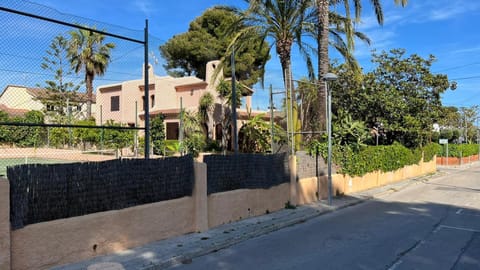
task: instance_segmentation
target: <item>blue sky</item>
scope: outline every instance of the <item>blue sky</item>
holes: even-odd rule
[[[443,96],[443,104],[455,106],[469,106],[480,104],[479,86],[480,80],[480,35],[477,29],[480,29],[480,1],[474,0],[411,0],[405,8],[395,6],[392,0],[383,0],[385,22],[382,27],[377,24],[372,14],[369,2],[364,0],[362,22],[358,24],[358,30],[366,33],[374,41],[370,47],[357,42],[355,54],[365,70],[371,69],[370,54],[371,49],[386,50],[394,48],[405,48],[408,54],[418,54],[424,58],[433,53],[438,59],[431,71],[447,74],[450,80],[457,80],[458,88],[454,91],[447,91]],[[121,0],[74,0],[29,0],[44,6],[53,8],[60,12],[86,18],[129,29],[142,30],[145,24],[145,18],[149,20],[149,31],[153,38],[154,44],[161,44],[173,36],[187,31],[189,23],[196,17],[200,16],[206,9],[215,5],[224,5],[245,6],[244,1],[238,0],[185,0],[181,1],[161,0],[137,0],[133,1]],[[272,58],[267,66],[265,81],[265,86],[272,84],[274,89],[282,89],[281,71],[277,55],[272,51]],[[256,86],[252,107],[264,109],[268,106],[268,91]],[[292,58],[294,80],[306,76],[304,63],[295,51]],[[159,75],[165,75],[157,47],[151,48],[151,61],[158,58],[159,64],[155,66],[155,72]],[[132,79],[125,70],[134,68],[125,61],[124,65],[112,66],[120,76],[124,71],[126,79]],[[122,47],[124,51],[141,56],[143,51],[130,43]],[[141,37],[141,30],[134,34]],[[32,35],[38,34],[37,28]],[[142,69],[137,64],[136,70]],[[122,55],[113,57],[122,58]],[[4,0],[8,2],[15,0]]]

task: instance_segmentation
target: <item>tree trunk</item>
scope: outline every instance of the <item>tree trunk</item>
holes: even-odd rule
[[[87,90],[86,95],[87,93],[87,113],[86,118],[89,119],[91,118],[91,110],[93,98],[93,75],[92,75],[87,72],[85,76],[86,90]]]
[[[293,83],[292,79],[291,68],[291,47],[294,41],[290,40],[278,40],[276,44],[276,50],[279,55],[281,63],[283,75],[285,86],[287,90],[286,95],[286,107],[287,117],[289,122],[287,125],[288,129],[287,132],[295,138],[294,149],[298,149],[301,142],[302,138],[300,133],[293,136],[294,132],[301,132],[301,123],[298,118],[298,106],[296,102],[296,97]],[[290,108],[290,101],[292,105]]]
[[[329,56],[328,52],[329,40],[329,0],[316,0],[317,4],[318,11],[319,31],[317,37],[317,41],[318,45],[317,49],[318,53],[318,76],[319,86],[318,84],[319,92],[318,115],[318,120],[321,130],[326,130],[326,100],[327,92],[326,94],[325,84],[323,83],[322,76],[328,73],[329,67]]]

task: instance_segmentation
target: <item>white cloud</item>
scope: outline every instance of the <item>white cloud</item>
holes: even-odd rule
[[[366,16],[361,19],[361,22],[356,25],[357,26],[357,30],[361,31],[365,31],[374,29],[383,28],[378,23],[376,16]],[[391,26],[399,23],[405,20],[405,16],[391,12],[387,13],[389,14],[384,14],[384,26]]]
[[[453,17],[455,17],[470,10],[470,8],[462,5],[457,5],[453,6],[447,7],[444,8],[431,11],[429,15],[428,14],[428,19],[435,21],[438,20],[444,20],[449,19]]]
[[[381,50],[386,50],[392,47],[395,43],[396,33],[393,31],[382,28],[366,32],[367,36],[371,39],[371,44],[370,46],[362,42],[358,41],[356,42],[355,53],[354,53],[356,58],[363,58],[370,57],[372,49]]]
[[[148,17],[156,12],[155,3],[149,0],[138,0],[132,2],[135,8],[144,14]]]
[[[474,47],[459,49],[453,51],[453,53],[458,54],[469,53],[476,52],[480,52],[480,46],[474,46]]]
[[[413,3],[414,7],[412,10],[411,23],[422,23],[430,21],[436,21],[452,19],[458,17],[463,14],[467,13],[471,13],[475,11],[480,9],[480,2],[476,1],[465,0],[461,1],[452,1],[447,0],[443,1],[427,1],[423,2]]]

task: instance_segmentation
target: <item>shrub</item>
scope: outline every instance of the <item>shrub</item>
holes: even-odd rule
[[[417,149],[411,150],[398,143],[394,143],[393,145],[383,146],[366,146],[357,151],[352,150],[351,146],[345,145],[335,145],[332,150],[332,154],[333,162],[340,167],[338,173],[347,174],[353,176],[361,176],[367,173],[377,171],[387,172],[390,171],[394,171],[408,165],[418,164],[422,156],[422,149]],[[326,159],[326,145],[320,143],[316,143],[307,151],[312,155],[319,153]],[[429,152],[425,155],[431,159],[435,152],[435,146],[423,147]]]
[[[451,157],[466,157],[478,154],[479,152],[479,145],[477,144],[449,144],[448,147],[448,156]],[[441,146],[437,151],[437,156],[439,156],[446,157],[446,146]]]
[[[440,152],[438,151],[442,151],[442,145],[435,143],[430,143],[422,148],[424,155],[424,162],[428,162],[432,160],[435,155],[440,156],[438,153]]]

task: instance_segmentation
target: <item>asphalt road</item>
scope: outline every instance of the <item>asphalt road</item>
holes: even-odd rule
[[[191,263],[178,266],[174,269],[355,269],[463,269],[480,269],[480,164],[472,167],[443,170],[443,176],[433,178],[427,181],[411,185],[399,191],[394,191],[362,204],[324,215],[301,224],[243,242],[239,244],[212,254],[194,259]]]

